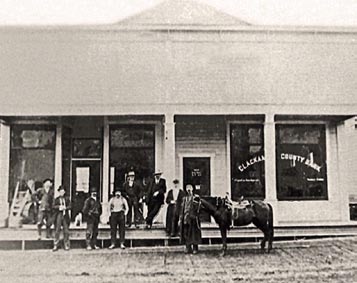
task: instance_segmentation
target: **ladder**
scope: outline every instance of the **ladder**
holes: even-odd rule
[[[30,193],[28,189],[25,191],[19,191],[20,183],[21,182],[17,182],[12,202],[10,208],[9,219],[8,226],[11,227],[21,227],[22,225],[21,221],[22,215],[22,213],[26,204],[29,199],[30,195]]]

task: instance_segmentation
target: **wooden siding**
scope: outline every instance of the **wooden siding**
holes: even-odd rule
[[[357,46],[355,42],[357,33],[321,33],[285,31],[268,33],[251,30],[230,32],[220,31],[144,31],[53,29],[25,29],[0,29],[0,100],[0,115],[35,115],[136,114],[163,113],[171,106],[171,110],[197,112],[205,106],[221,106],[220,110],[245,111],[257,114],[257,109],[270,110],[276,105],[276,114],[288,112],[305,114],[313,107],[315,114],[327,114],[332,111],[343,112],[344,107],[356,110],[357,68]],[[124,105],[132,105],[132,107],[120,107]]]
[[[195,156],[199,157],[203,155],[212,155],[211,163],[211,167],[214,171],[211,174],[211,195],[224,195],[226,191],[230,191],[230,186],[227,182],[227,177],[229,168],[227,168],[226,127],[225,119],[222,117],[206,117],[200,118],[187,117],[183,118],[177,118],[176,123],[176,175],[180,177],[182,168],[180,168],[180,160],[184,155]]]

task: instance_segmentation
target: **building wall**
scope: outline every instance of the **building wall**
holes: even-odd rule
[[[189,117],[176,118],[176,176],[182,179],[182,157],[211,157],[211,195],[217,196],[218,195],[224,196],[226,192],[230,192],[230,184],[227,184],[227,176],[229,168],[227,168],[227,155],[226,128],[225,119],[222,117],[201,117],[201,118],[189,116]]]
[[[176,30],[171,32],[110,29],[50,29],[10,29],[2,28],[0,32],[0,62],[0,98],[7,102],[0,105],[0,114],[32,113],[41,114],[118,114],[128,109],[132,112],[157,113],[161,108],[147,107],[148,103],[171,105],[177,109],[194,114],[207,105],[234,105],[229,111],[244,111],[249,106],[254,108],[277,106],[277,113],[306,113],[314,109],[315,114],[327,114],[329,107],[338,112],[357,104],[357,99],[355,95],[357,70],[355,32],[283,31],[272,30],[210,31],[199,30],[194,32]],[[117,105],[135,105],[135,108],[121,108]]]
[[[327,173],[327,183],[328,199],[315,201],[311,200],[287,201],[278,201],[276,217],[278,225],[284,226],[287,225],[304,225],[308,224],[315,225],[331,225],[339,223],[339,224],[348,222],[346,215],[348,208],[345,201],[341,201],[345,196],[345,185],[340,182],[340,163],[338,153],[339,147],[338,143],[337,128],[334,123],[326,123],[326,141]]]

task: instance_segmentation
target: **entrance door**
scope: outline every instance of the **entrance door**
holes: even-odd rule
[[[210,196],[211,192],[210,185],[211,182],[210,177],[210,157],[183,157],[183,173],[184,181],[183,179],[184,187],[188,184],[192,184],[195,190],[195,193],[201,196]],[[210,217],[208,213],[201,213],[201,221],[210,222]]]
[[[98,196],[101,200],[101,164],[100,160],[77,160],[72,162],[72,188],[71,192],[72,202],[72,221],[75,217],[82,209],[84,204],[85,199],[89,196],[89,187],[96,187],[98,191]]]

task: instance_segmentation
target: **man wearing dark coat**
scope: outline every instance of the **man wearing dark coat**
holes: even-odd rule
[[[59,186],[58,190],[60,195],[54,200],[53,210],[54,208],[55,231],[55,235],[54,246],[53,251],[57,251],[59,245],[61,228],[63,227],[64,244],[64,248],[67,252],[70,248],[69,233],[70,218],[70,214],[71,206],[70,200],[65,194],[65,189],[63,186]]]
[[[186,186],[187,195],[183,199],[180,217],[180,242],[185,245],[185,253],[190,253],[197,254],[198,250],[198,244],[200,244],[202,240],[199,214],[200,206],[200,199],[198,195],[193,195],[193,188],[190,184]]]
[[[162,173],[159,169],[154,175],[154,179],[150,181],[149,185],[148,186],[147,200],[148,208],[148,214],[146,219],[147,229],[151,229],[153,221],[153,220],[158,213],[161,207],[164,203],[164,201],[166,190],[166,180],[162,178],[161,177]]]
[[[129,210],[127,218],[127,223],[126,223],[128,227],[131,227],[133,214],[132,212],[134,209],[134,223],[135,227],[139,227],[138,226],[143,217],[139,209],[139,202],[142,197],[143,197],[143,193],[144,189],[142,187],[139,183],[135,181],[135,172],[131,170],[128,174],[127,179],[123,186],[123,195],[127,200],[129,208]]]
[[[86,249],[89,250],[95,249],[99,249],[100,248],[96,245],[97,241],[98,231],[98,227],[100,219],[100,217],[102,213],[102,206],[98,197],[97,196],[97,188],[93,187],[90,190],[90,196],[85,200],[83,210],[83,214],[86,215],[87,219],[86,238]]]
[[[175,179],[173,182],[174,186],[174,188],[168,191],[166,199],[166,204],[168,205],[167,209],[166,220],[166,231],[167,235],[173,237],[177,236],[178,232],[178,225],[181,208],[183,198],[184,198],[185,194],[183,190],[179,188],[179,180]]]

